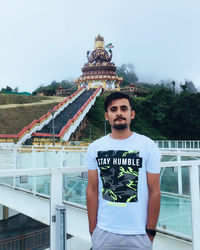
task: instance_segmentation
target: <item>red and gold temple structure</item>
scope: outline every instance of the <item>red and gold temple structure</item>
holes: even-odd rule
[[[116,73],[116,68],[115,63],[111,62],[112,58],[112,50],[110,49],[107,51],[104,44],[104,38],[99,35],[95,38],[95,43],[93,52],[87,51],[87,56],[88,62],[83,66],[82,71],[82,75],[77,79],[75,81],[79,88],[80,88],[86,85],[87,89],[97,88],[101,85],[104,90],[113,90],[118,91],[120,90],[120,86],[123,82],[123,78],[118,76]]]

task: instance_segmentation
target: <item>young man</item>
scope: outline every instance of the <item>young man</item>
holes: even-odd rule
[[[105,99],[105,119],[110,122],[111,130],[111,134],[105,136],[91,143],[87,151],[88,171],[87,204],[90,233],[92,237],[92,250],[151,250],[160,208],[160,187],[159,183],[160,161],[160,153],[155,143],[147,137],[131,131],[130,126],[131,121],[135,116],[135,112],[132,108],[131,100],[129,96],[120,92],[113,92]]]

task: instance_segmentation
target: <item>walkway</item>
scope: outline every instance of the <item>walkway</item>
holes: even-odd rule
[[[31,103],[15,104],[8,104],[0,105],[0,109],[4,109],[13,108],[26,106],[41,105],[53,103],[59,103],[66,99],[66,97],[58,97],[52,96],[54,97],[48,97],[50,98],[46,100],[42,100],[38,102]]]

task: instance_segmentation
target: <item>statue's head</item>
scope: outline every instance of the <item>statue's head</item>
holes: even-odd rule
[[[95,49],[105,49],[104,42],[104,38],[99,35],[95,38]]]

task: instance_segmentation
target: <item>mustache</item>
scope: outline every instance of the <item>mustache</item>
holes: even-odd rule
[[[120,117],[115,118],[114,121],[114,122],[118,120],[127,120],[125,118],[120,116]]]

